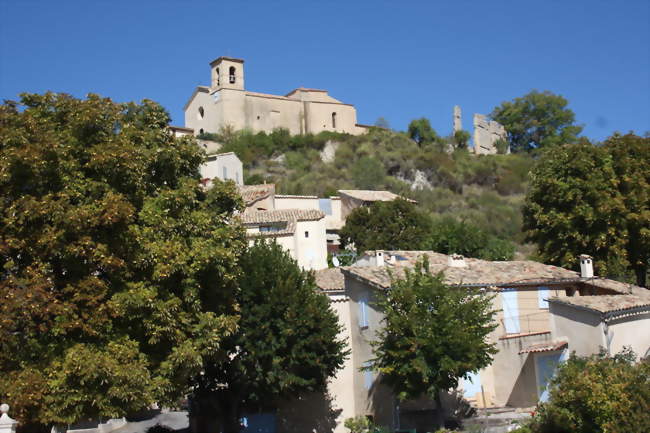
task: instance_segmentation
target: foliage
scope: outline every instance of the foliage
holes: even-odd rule
[[[437,134],[430,124],[429,120],[425,118],[422,118],[411,121],[408,126],[408,136],[413,140],[420,146],[437,141],[439,138]]]
[[[340,232],[341,246],[353,245],[357,252],[380,249],[393,250],[419,249],[429,229],[429,220],[423,213],[418,210],[414,204],[399,198],[395,200],[383,202],[381,201],[375,202],[368,206],[362,206],[355,209],[347,216],[345,225]]]
[[[647,287],[646,277],[650,260],[650,136],[642,137],[629,133],[625,135],[615,134],[607,140],[604,145],[606,150],[611,154],[614,168],[618,181],[618,190],[623,199],[625,209],[624,226],[620,232],[625,234],[627,258],[636,276],[636,280],[638,285]]]
[[[221,343],[226,356],[212,358],[206,367],[204,375],[198,377],[194,397],[199,405],[192,406],[194,414],[217,414],[221,423],[221,430],[230,433],[238,431],[238,419],[243,408],[252,409],[281,397],[294,398],[302,392],[320,390],[341,366],[347,354],[344,341],[338,340],[339,324],[326,296],[317,291],[313,274],[302,270],[282,247],[274,243],[257,242],[242,255],[240,263],[245,272],[240,274],[238,300],[241,317],[237,331]]]
[[[540,404],[529,426],[532,433],[589,433],[610,432],[614,433],[641,432],[650,431],[650,361],[646,360],[634,363],[634,353],[628,350],[609,358],[603,353],[586,357],[571,356],[568,361],[560,366],[551,382],[548,402]]]
[[[471,136],[469,132],[465,130],[459,130],[455,132],[453,137],[456,147],[462,149],[467,149],[469,140]]]
[[[156,424],[146,430],[146,433],[172,433],[175,431],[171,428],[160,424]]]
[[[383,165],[377,160],[371,157],[361,157],[351,168],[351,172],[352,178],[357,186],[362,189],[380,189],[384,184],[384,179],[385,177]]]
[[[117,104],[93,94],[83,101],[64,94],[23,94],[20,103],[6,102],[0,109],[0,320],[0,399],[11,404],[21,424],[73,423],[83,417],[118,417],[156,401],[162,404],[174,401],[187,390],[189,378],[199,372],[206,355],[218,353],[222,338],[236,328],[235,301],[236,252],[244,247],[243,229],[229,220],[242,204],[233,184],[218,184],[207,192],[200,185],[198,167],[204,157],[192,138],[174,138],[167,128],[169,116],[159,105],[146,100],[139,104]]]
[[[647,269],[650,241],[650,215],[648,195],[650,174],[649,139],[629,135],[611,137],[605,146],[594,146],[585,141],[564,146],[557,146],[545,152],[533,172],[524,210],[525,227],[529,239],[537,244],[541,257],[546,262],[570,268],[576,267],[579,253],[591,254],[600,274],[614,277],[624,275],[631,266],[637,273],[637,284],[645,284],[644,277]]]
[[[488,260],[513,260],[515,248],[513,244],[489,234],[477,227],[464,221],[457,221],[449,217],[441,219],[434,221],[432,225],[431,233],[425,244],[425,249],[434,251],[445,254],[460,254],[464,256],[478,258]]]
[[[457,387],[459,379],[490,364],[493,354],[497,351],[494,345],[486,341],[487,335],[496,328],[490,296],[473,289],[445,286],[442,274],[430,275],[426,258],[410,270],[406,270],[404,278],[394,280],[391,289],[379,295],[378,308],[386,314],[382,322],[386,325],[377,333],[377,340],[372,342],[374,358],[370,368],[381,373],[382,381],[392,388],[400,400],[416,398],[426,395],[439,401],[438,392]]]
[[[350,433],[387,433],[388,430],[375,424],[366,416],[359,416],[352,418],[347,418],[344,423],[344,427],[350,429]]]
[[[386,129],[390,129],[390,125],[388,120],[382,116],[375,121],[374,126]]]
[[[529,93],[512,101],[506,101],[492,111],[490,117],[505,127],[512,152],[524,152],[554,145],[560,145],[575,142],[583,127],[574,125],[575,119],[574,112],[567,107],[568,101],[560,95],[556,95],[549,91],[541,92],[534,90]]]
[[[494,143],[494,147],[495,147],[497,151],[497,154],[506,154],[508,150],[509,146],[508,141],[502,138],[498,138]]]

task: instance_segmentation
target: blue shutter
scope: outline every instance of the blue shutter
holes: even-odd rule
[[[547,300],[548,299],[550,295],[550,291],[548,287],[539,287],[538,290],[538,305],[540,309],[547,309],[549,308]]]
[[[373,371],[369,370],[365,370],[363,371],[364,375],[364,385],[367,390],[371,389],[374,381],[374,376]],[[366,361],[363,365],[365,367],[369,367],[372,365],[370,361]]]
[[[228,179],[227,174],[227,167],[225,166],[223,166],[223,179],[224,181]]]
[[[506,333],[511,334],[521,333],[520,332],[519,314],[518,310],[517,293],[516,289],[506,288],[501,293],[501,298],[503,307],[504,323]]]
[[[359,302],[359,326],[363,328],[368,327],[368,319],[367,294],[364,294],[360,297]]]

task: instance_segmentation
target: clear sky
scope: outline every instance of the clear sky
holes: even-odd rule
[[[356,105],[359,123],[371,124],[382,115],[393,128],[404,130],[412,118],[427,117],[440,135],[451,132],[453,107],[456,103],[463,108],[463,128],[470,130],[472,113],[488,113],[502,101],[521,96],[533,89],[548,90],[566,96],[586,136],[600,141],[615,131],[644,133],[650,129],[650,0],[530,1],[360,1],[285,1],[111,0],[57,1],[0,0],[0,99],[16,99],[20,92],[64,91],[80,97],[91,91],[119,101],[154,99],[171,112],[173,124],[183,126],[183,107],[196,85],[209,85],[209,62],[220,55],[244,58],[247,90],[283,94],[299,86],[327,89],[334,98]]]

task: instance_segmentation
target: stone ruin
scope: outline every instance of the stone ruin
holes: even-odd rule
[[[476,154],[494,154],[499,153],[495,143],[501,139],[507,142],[507,134],[505,129],[502,125],[495,121],[488,120],[486,116],[481,114],[474,114],[473,123],[474,129],[473,140],[474,144],[473,151]],[[461,108],[457,104],[453,110],[453,133],[462,130]],[[509,153],[509,147],[506,152]]]

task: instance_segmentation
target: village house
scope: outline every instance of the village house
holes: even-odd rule
[[[285,128],[292,134],[316,134],[323,131],[331,131],[357,135],[366,133],[368,126],[357,124],[356,108],[352,105],[344,103],[328,95],[326,90],[299,87],[284,95],[276,95],[245,90],[244,60],[222,56],[210,63],[211,77],[210,86],[197,86],[185,107],[185,127],[197,134],[219,132],[221,128],[230,127],[236,130],[249,130],[253,132],[270,132],[278,128]]]
[[[360,370],[373,357],[370,342],[382,325],[383,313],[375,308],[377,291],[390,289],[392,276],[398,278],[425,254],[428,258],[431,273],[443,272],[446,284],[456,288],[470,287],[479,288],[494,295],[494,307],[498,326],[489,337],[498,350],[491,365],[461,383],[460,390],[468,401],[477,407],[529,407],[544,399],[546,386],[557,364],[566,358],[572,350],[580,354],[597,353],[600,346],[609,348],[613,354],[624,346],[632,346],[639,354],[645,354],[650,346],[650,337],[644,331],[650,323],[650,298],[645,289],[603,278],[594,277],[588,266],[581,273],[532,261],[508,261],[496,262],[445,255],[429,251],[377,251],[366,253],[354,266],[317,271],[317,284],[330,298],[337,311],[343,330],[341,336],[349,342],[352,353],[345,366],[331,382],[329,390],[335,405],[341,412],[339,423],[350,416],[371,415],[379,424],[395,426],[396,419],[400,420],[401,428],[420,428],[435,419],[435,403],[424,400],[402,406],[402,412],[396,415],[394,398],[389,390],[379,383],[373,372]],[[607,334],[613,336],[614,343],[607,347]],[[336,432],[346,431],[339,427]]]

